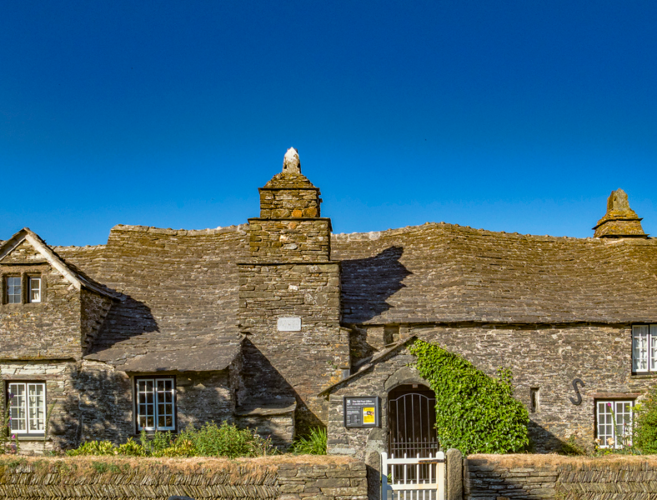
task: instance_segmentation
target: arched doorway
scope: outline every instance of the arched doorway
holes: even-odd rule
[[[407,456],[424,458],[435,455],[439,448],[435,427],[436,418],[435,413],[435,394],[431,389],[421,384],[407,384],[398,386],[390,391],[388,395],[388,453],[392,456],[401,458]]]

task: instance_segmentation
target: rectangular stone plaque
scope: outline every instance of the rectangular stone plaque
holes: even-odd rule
[[[282,317],[278,318],[278,322],[277,326],[279,331],[284,332],[297,332],[301,331],[301,317]]]
[[[343,399],[343,404],[344,426],[348,428],[380,427],[380,399],[378,396],[368,397],[349,397],[345,396]]]

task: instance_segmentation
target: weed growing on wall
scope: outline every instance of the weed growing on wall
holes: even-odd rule
[[[657,454],[657,384],[650,389],[645,401],[635,406],[634,415],[634,440],[633,445],[644,454]]]
[[[457,448],[464,454],[481,453],[512,453],[521,451],[529,445],[527,426],[529,419],[528,411],[520,402],[513,398],[512,373],[507,369],[499,369],[497,378],[490,377],[463,358],[447,351],[439,346],[418,340],[409,349],[417,358],[416,366],[421,376],[428,381],[436,396],[436,428],[442,449]]]

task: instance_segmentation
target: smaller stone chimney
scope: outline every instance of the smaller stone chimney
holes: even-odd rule
[[[642,228],[641,219],[637,215],[630,207],[627,194],[621,189],[612,192],[608,199],[607,207],[607,211],[604,217],[598,221],[597,225],[593,229],[595,230],[594,237],[599,238],[646,238],[648,237]]]

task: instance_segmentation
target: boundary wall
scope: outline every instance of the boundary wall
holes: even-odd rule
[[[533,500],[545,499],[568,500],[657,500],[657,456],[626,456],[612,455],[597,458],[561,456],[557,455],[519,454],[517,455],[471,455],[464,460],[463,487],[465,500]]]
[[[33,458],[0,455],[0,498],[11,500],[67,499],[84,500],[165,500],[172,496],[187,496],[197,500],[211,499],[314,500],[367,500],[367,471],[364,463],[347,457],[332,457],[290,456],[232,460],[201,457],[186,459],[131,458],[107,457]]]

